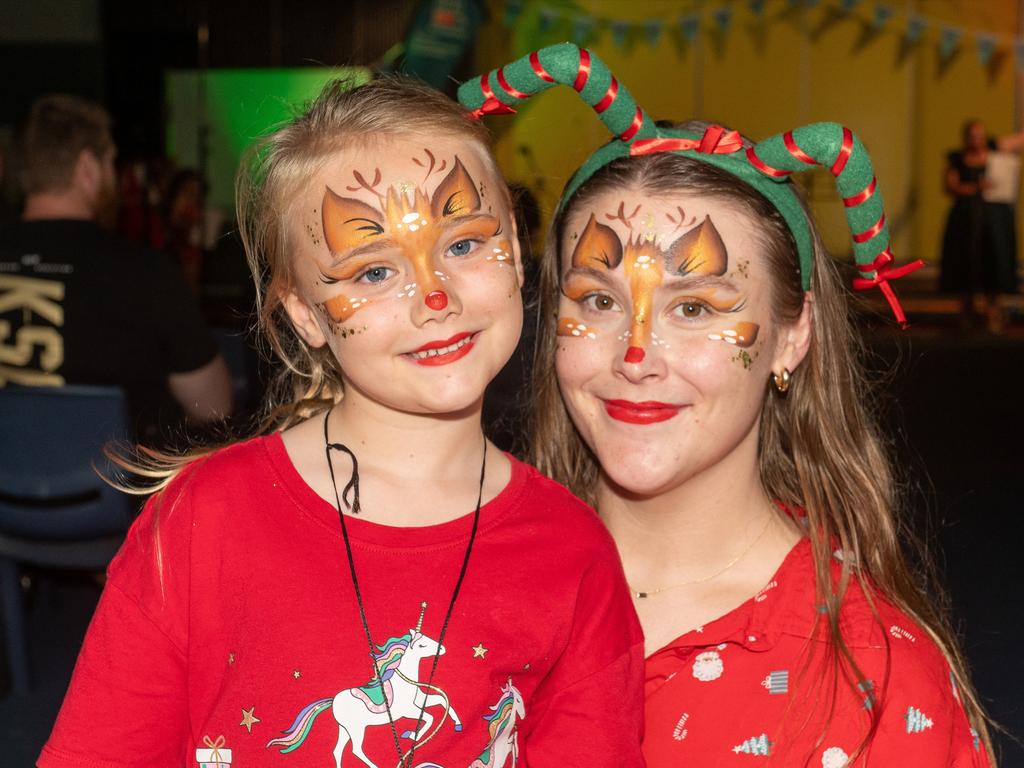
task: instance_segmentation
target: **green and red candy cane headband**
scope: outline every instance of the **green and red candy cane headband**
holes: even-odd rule
[[[560,210],[593,174],[615,159],[667,151],[698,159],[728,171],[761,193],[783,216],[797,244],[803,290],[810,289],[814,249],[809,222],[789,180],[790,174],[820,166],[828,168],[835,178],[852,235],[854,255],[860,275],[852,284],[857,291],[877,287],[882,291],[900,324],[906,326],[906,318],[889,282],[924,266],[920,260],[895,268],[888,227],[870,158],[860,139],[847,128],[835,123],[814,123],[769,138],[745,148],[739,133],[710,125],[702,135],[658,127],[596,54],[567,42],[541,49],[461,85],[457,98],[477,119],[485,115],[515,113],[514,105],[555,85],[572,86],[618,139],[594,151],[569,182],[559,204]]]

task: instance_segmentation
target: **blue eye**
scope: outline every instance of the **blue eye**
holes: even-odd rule
[[[472,252],[478,244],[475,240],[468,239],[458,241],[450,246],[448,249],[449,254],[453,256],[465,256]]]
[[[359,282],[378,283],[385,281],[389,277],[393,270],[386,267],[375,267],[368,270],[361,275],[358,280]]]

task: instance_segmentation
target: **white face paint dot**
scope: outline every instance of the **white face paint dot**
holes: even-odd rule
[[[722,332],[724,336],[729,336],[734,337],[738,335],[736,330],[728,329]]]
[[[594,339],[596,339],[596,335],[592,332],[590,332],[586,334],[587,338]]]
[[[577,329],[573,328],[571,332],[573,336],[577,336],[577,337],[581,335],[581,332]]]
[[[417,212],[411,212],[406,214],[402,218],[402,222],[408,224],[415,222],[419,215]]]
[[[722,340],[723,338],[721,335],[717,334],[708,334],[707,338],[710,340]]]

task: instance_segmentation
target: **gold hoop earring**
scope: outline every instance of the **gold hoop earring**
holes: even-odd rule
[[[781,374],[773,373],[772,376],[773,383],[776,389],[779,394],[785,394],[790,387],[791,379],[791,374],[789,370],[783,367]]]

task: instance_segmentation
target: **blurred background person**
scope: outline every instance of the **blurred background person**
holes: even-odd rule
[[[2,228],[0,239],[0,386],[83,384],[123,386],[139,435],[156,436],[159,417],[171,422],[167,405],[194,422],[218,421],[232,414],[232,390],[228,370],[178,269],[161,254],[139,248],[106,231],[116,218],[115,146],[111,136],[109,115],[98,105],[74,96],[46,95],[34,102],[20,143],[20,177],[26,201],[21,219]]]
[[[946,292],[963,294],[963,321],[969,323],[977,306],[986,315],[989,331],[1000,332],[1004,324],[1004,311],[999,295],[1016,293],[1018,288],[1015,214],[1012,203],[985,199],[984,193],[993,184],[985,175],[990,152],[1018,152],[1024,145],[1024,132],[996,137],[989,136],[982,121],[971,118],[962,127],[962,147],[948,153],[944,179],[945,190],[954,200],[947,218],[942,244],[941,271],[941,289]]]

